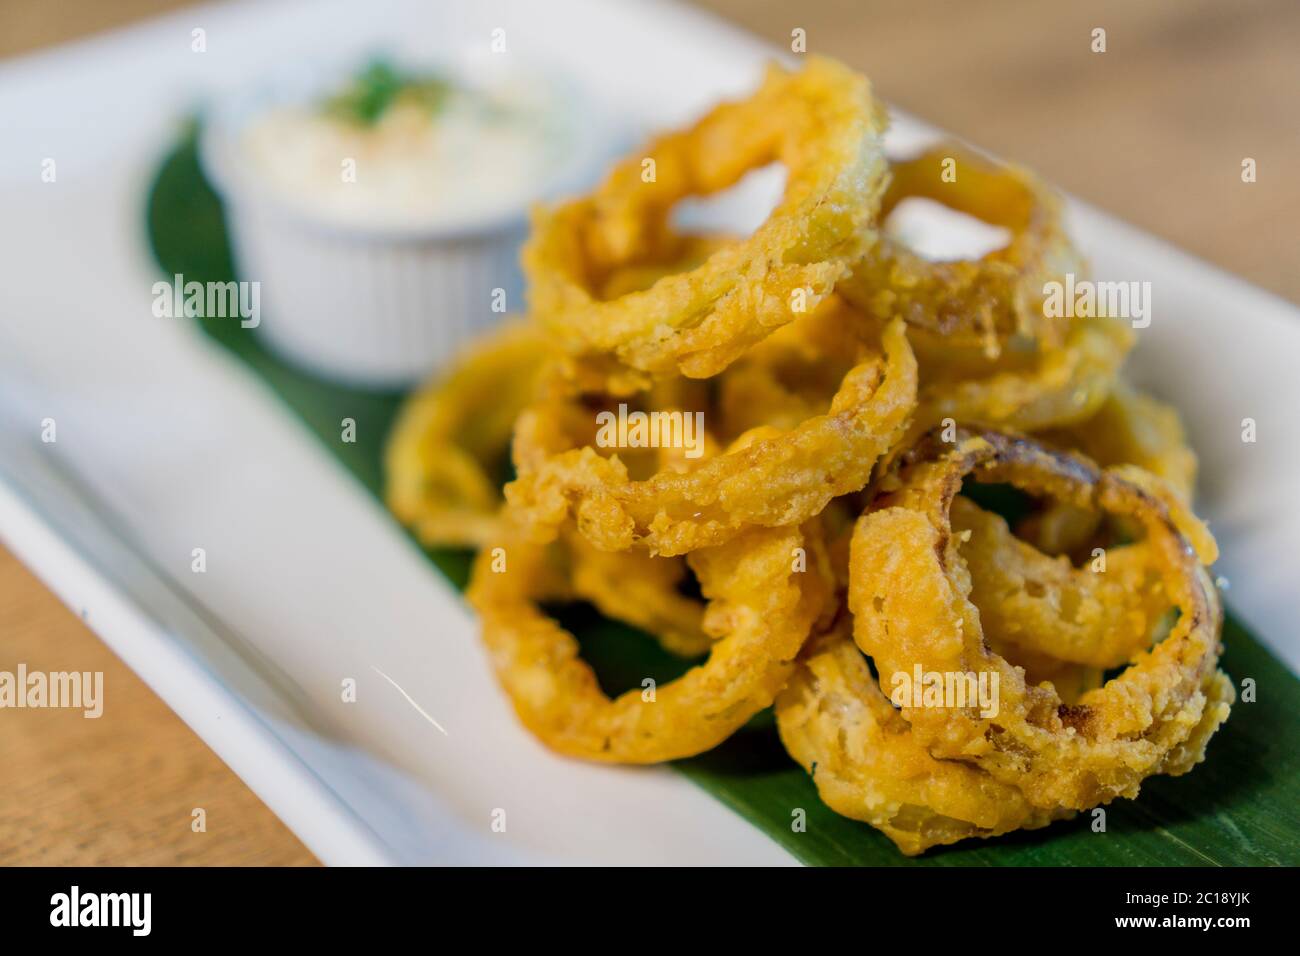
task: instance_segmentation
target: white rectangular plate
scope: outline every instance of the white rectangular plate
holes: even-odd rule
[[[492,681],[467,609],[392,521],[251,373],[184,322],[151,316],[154,275],[143,234],[143,201],[149,175],[189,109],[279,62],[387,51],[446,57],[486,45],[494,28],[505,27],[511,53],[533,63],[557,63],[586,86],[604,112],[638,131],[682,121],[720,97],[749,89],[772,49],[692,10],[650,2],[303,1],[194,8],[135,29],[0,67],[0,270],[0,536],[150,684],[326,863],[790,863],[790,857],[745,821],[669,770],[595,767],[553,757],[522,731]],[[1300,527],[1287,476],[1298,441],[1300,319],[1295,308],[1086,207],[1073,204],[1074,231],[1100,278],[1151,280],[1156,313],[1131,364],[1136,381],[1180,406],[1203,462],[1201,504],[1221,539],[1231,606],[1294,668],[1300,659],[1291,555]],[[934,136],[923,124],[897,117],[894,147]],[[360,684],[357,703],[343,703],[339,686],[348,677]],[[1242,444],[1241,419],[1258,421],[1259,442]],[[189,569],[195,547],[206,550],[206,574]],[[45,418],[57,423],[57,443],[39,440]],[[206,31],[206,53],[190,49],[195,28]],[[57,182],[40,178],[47,157],[56,160]],[[506,810],[506,833],[491,829],[495,810]]]

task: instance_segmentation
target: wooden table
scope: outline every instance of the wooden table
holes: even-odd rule
[[[0,669],[12,673],[22,661],[30,672],[103,671],[103,716],[89,720],[79,711],[60,709],[0,710],[0,864],[115,864],[301,864],[315,862],[311,854],[190,729],[122,662],[7,551],[0,549]],[[194,809],[204,810],[206,833],[192,831]]]
[[[806,31],[809,52],[832,54],[869,73],[886,100],[1040,172],[1071,192],[1286,297],[1300,301],[1293,225],[1300,216],[1300,180],[1291,173],[1300,154],[1300,5],[1288,0],[1144,0],[1094,0],[1087,4],[1008,0],[863,3],[858,0],[701,0],[703,5],[781,44],[798,28]],[[60,710],[0,711],[0,864],[294,864],[314,862],[309,852],[163,703],[6,551],[0,550],[0,671],[24,661],[31,670],[103,670],[109,707],[98,721]],[[182,5],[176,0],[6,0],[0,7],[0,56],[22,52]],[[1239,167],[1244,156],[1257,160],[1258,182],[1242,184]],[[1090,52],[1092,29],[1107,30],[1107,52]],[[207,833],[191,832],[192,810],[206,810]]]

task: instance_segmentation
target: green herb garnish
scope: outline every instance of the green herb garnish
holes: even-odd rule
[[[364,126],[374,125],[397,102],[412,103],[434,114],[443,106],[452,89],[448,81],[435,75],[402,72],[385,60],[375,60],[354,77],[347,86],[325,101],[323,111],[334,118]]]

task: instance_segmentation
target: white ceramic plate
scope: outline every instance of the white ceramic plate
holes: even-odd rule
[[[511,55],[561,63],[612,113],[641,128],[663,127],[753,85],[770,48],[692,10],[649,2],[305,2],[198,7],[140,27],[0,67],[0,416],[0,536],[186,720],[326,863],[421,862],[789,863],[786,852],[672,771],[594,767],[552,757],[523,732],[494,686],[463,603],[374,502],[249,371],[182,321],[152,317],[154,271],[142,233],[147,179],[187,109],[288,58],[336,58],[387,48],[410,56],[464,55],[504,26]],[[1231,606],[1294,667],[1300,662],[1292,556],[1300,525],[1287,472],[1300,441],[1294,410],[1300,406],[1300,316],[1295,308],[1090,209],[1074,206],[1074,229],[1100,278],[1151,280],[1156,311],[1132,363],[1137,381],[1181,406],[1203,463],[1202,504],[1221,540]],[[899,117],[894,144],[932,136],[921,124]],[[1241,444],[1244,417],[1258,420],[1258,443]],[[358,702],[342,703],[340,681],[359,682]],[[207,572],[191,573],[191,551],[205,548]],[[39,440],[46,418],[56,421],[57,442]],[[191,51],[194,29],[205,30],[206,53]],[[41,181],[45,159],[55,160],[56,182]],[[506,832],[490,827],[496,809],[506,810]]]

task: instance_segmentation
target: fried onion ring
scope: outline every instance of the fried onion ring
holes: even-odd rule
[[[551,403],[525,411],[516,440],[515,465],[520,476],[504,489],[511,516],[539,542],[551,538],[572,514],[580,532],[599,548],[616,552],[638,545],[657,555],[678,555],[725,542],[748,527],[797,524],[821,512],[832,498],[864,487],[878,458],[901,436],[914,404],[917,368],[901,322],[893,322],[883,335],[884,360],[872,355],[846,375],[826,414],[805,421],[786,433],[768,433],[716,457],[688,472],[661,471],[645,481],[632,481],[619,457],[603,457],[589,446],[562,451],[565,429],[554,422],[559,415],[581,415],[579,411],[554,412]]]
[[[920,337],[941,343],[945,349],[974,349],[991,358],[998,357],[1006,341],[1015,335],[1051,348],[1059,345],[1066,330],[1065,320],[1045,315],[1043,285],[1069,273],[1084,274],[1087,267],[1066,236],[1060,200],[1028,171],[992,162],[955,143],[938,144],[917,157],[891,165],[891,181],[880,206],[882,221],[906,197],[926,198],[1010,231],[1010,243],[976,260],[931,262],[886,234],[867,250],[837,291],[881,322],[900,314]]]
[[[581,658],[576,640],[537,607],[547,594],[562,542],[538,546],[520,538],[502,539],[500,555],[485,549],[476,562],[467,596],[481,617],[483,637],[496,673],[524,725],[552,749],[571,756],[607,762],[651,763],[691,756],[716,746],[756,713],[770,705],[794,668],[794,659],[828,600],[828,586],[818,569],[824,562],[809,561],[807,572],[794,571],[793,556],[797,548],[821,549],[818,530],[807,533],[794,527],[749,529],[719,547],[693,552],[688,559],[709,604],[703,620],[704,630],[715,639],[707,661],[658,689],[650,700],[639,687],[610,700],[602,691],[591,668]],[[493,570],[494,563],[504,556],[505,570]]]
[[[1222,615],[1218,596],[1201,561],[1213,561],[1213,541],[1175,497],[1135,467],[1101,470],[1085,459],[998,432],[961,432],[952,446],[933,433],[899,459],[899,468],[881,484],[882,492],[859,522],[852,541],[849,604],[855,615],[855,641],[883,673],[911,671],[996,674],[1000,687],[1000,710],[991,718],[970,707],[903,707],[902,714],[933,757],[967,761],[1024,793],[1035,807],[1085,809],[1121,796],[1134,797],[1147,775],[1184,773],[1203,758],[1206,741],[1227,716],[1234,691],[1217,666]],[[1152,649],[1142,652],[1123,674],[1066,706],[1051,685],[1029,686],[1022,671],[986,647],[979,609],[970,601],[971,579],[948,518],[952,501],[967,474],[981,481],[1005,482],[1079,506],[1129,516],[1141,524],[1161,569],[1165,593],[1181,613],[1170,634]]]
[[[1074,424],[1094,416],[1113,390],[1124,359],[1132,344],[1132,331],[1113,318],[1076,319],[1061,348],[1039,351],[1028,368],[1001,370],[995,362],[992,373],[981,377],[923,381],[911,434],[919,435],[945,419],[1028,432]]]
[[[1186,501],[1192,501],[1197,468],[1197,457],[1187,444],[1181,421],[1175,409],[1134,389],[1121,379],[1092,417],[1073,426],[1045,431],[1038,437],[1058,447],[1077,449],[1102,465],[1134,464],[1163,480]],[[1016,534],[1032,542],[1039,550],[1051,554],[1081,554],[1096,543],[1101,520],[1096,514],[1056,502],[1019,523]]]
[[[489,478],[489,469],[509,450],[515,419],[532,398],[548,352],[543,334],[531,323],[517,322],[506,325],[482,340],[405,403],[389,435],[384,453],[385,499],[390,510],[425,546],[478,547],[494,534],[502,498],[499,486]]]
[[[1043,436],[1048,442],[1076,449],[1104,466],[1119,464],[1134,464],[1163,479],[1188,502],[1192,498],[1197,468],[1196,455],[1188,445],[1179,415],[1173,407],[1139,391],[1121,379],[1116,382],[1106,399],[1091,417],[1070,427],[1049,432]]]
[[[579,535],[567,535],[572,558],[572,586],[575,596],[588,601],[604,615],[638,628],[654,637],[666,651],[684,658],[691,658],[706,654],[713,644],[713,638],[703,630],[704,605],[682,594],[678,588],[685,579],[686,569],[682,559],[655,558],[638,551],[608,552],[597,549]]]
[[[717,379],[716,409],[719,435],[726,440],[764,424],[785,432],[824,411],[862,349],[864,331],[854,310],[834,295],[823,302],[818,308],[782,328],[750,350]]]
[[[839,814],[869,823],[890,838],[905,855],[916,855],[935,845],[949,844],[973,837],[991,837],[1019,829],[1034,829],[1072,815],[1071,810],[1034,808],[1017,788],[997,781],[983,771],[962,762],[934,759],[914,736],[909,725],[874,680],[863,657],[850,638],[851,618],[844,614],[829,633],[813,639],[799,658],[799,666],[776,702],[777,723],[782,742],[792,757],[810,774],[822,800]]]
[[[523,257],[531,310],[572,352],[614,356],[628,371],[617,390],[644,387],[651,377],[678,373],[697,378],[717,374],[753,344],[826,297],[873,238],[872,226],[886,179],[882,137],[885,119],[865,79],[833,61],[813,57],[799,73],[773,66],[751,99],[719,105],[689,130],[666,134],[618,164],[592,196],[537,211]],[[673,207],[683,197],[713,194],[737,182],[746,171],[778,160],[787,168],[786,192],[775,210],[751,237],[722,246],[696,268],[660,277],[650,288],[603,301],[596,296],[612,272],[681,260],[688,239],[673,233],[668,220]]]
[[[959,551],[969,570],[971,584],[970,599],[980,610],[981,625],[992,643],[1008,644],[1058,662],[1080,664],[1095,668],[1112,668],[1128,662],[1136,653],[1150,646],[1171,603],[1165,595],[1150,541],[1140,541],[1106,551],[1104,571],[1073,567],[1067,558],[1047,556],[1028,543],[1016,538],[1000,516],[984,511],[960,495],[951,502],[951,523],[960,540]]]

